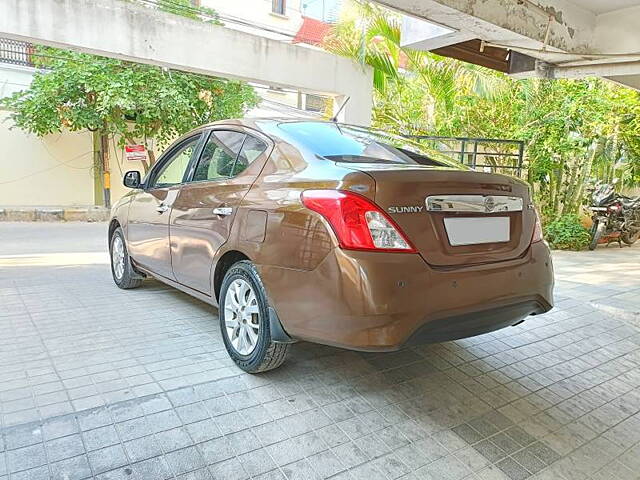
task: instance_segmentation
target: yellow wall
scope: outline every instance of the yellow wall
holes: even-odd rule
[[[12,127],[8,112],[0,110],[0,207],[7,206],[90,206],[95,204],[92,153],[92,136],[90,132],[67,132],[40,137]],[[129,190],[122,184],[122,174],[128,170],[137,170],[144,173],[141,163],[124,160],[122,150],[111,145],[110,156],[112,197],[112,204]]]
[[[70,132],[51,135],[41,138],[24,132],[16,128],[10,129],[11,121],[7,120],[8,112],[0,110],[0,206],[54,206],[93,205],[92,136],[87,132]]]

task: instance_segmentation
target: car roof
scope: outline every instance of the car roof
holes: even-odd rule
[[[264,125],[271,124],[269,125],[284,123],[309,122],[324,123],[332,123],[328,120],[324,120],[315,118],[302,118],[280,117],[261,117],[259,118],[240,118],[219,120],[202,126],[194,130],[195,131],[205,128],[207,128],[224,125],[245,126],[261,132],[267,134],[263,128]]]

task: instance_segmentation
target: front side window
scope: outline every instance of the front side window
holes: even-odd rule
[[[168,187],[182,183],[184,175],[200,137],[199,135],[185,141],[171,157],[165,162],[156,176],[152,186],[156,188]]]
[[[239,153],[242,147],[246,135],[235,131],[212,131],[201,155],[193,175],[192,181],[209,181],[227,178],[234,176],[234,167]]]

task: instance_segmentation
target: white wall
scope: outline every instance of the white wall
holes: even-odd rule
[[[15,65],[0,63],[0,98],[7,97],[14,93],[28,88],[31,82],[35,69],[30,67],[26,67]]]
[[[234,1],[224,0],[201,0],[202,5],[213,9],[222,16],[222,21],[226,27],[239,30],[269,38],[285,40],[296,34],[302,24],[301,0],[286,0],[286,12],[285,16],[272,13],[272,0],[238,0]],[[256,26],[254,28],[243,26],[233,21],[236,18]],[[259,27],[266,27],[287,34],[282,36]]]

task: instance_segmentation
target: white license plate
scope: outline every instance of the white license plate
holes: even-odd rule
[[[606,211],[608,210],[607,207],[589,207],[590,210],[597,211]]]
[[[508,242],[510,239],[510,217],[473,217],[461,218],[449,217],[444,219],[445,228],[451,245],[456,246],[490,243]]]

